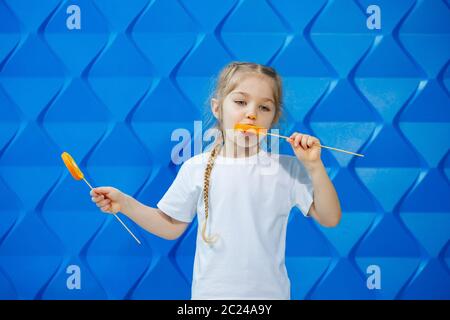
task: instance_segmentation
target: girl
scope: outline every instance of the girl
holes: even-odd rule
[[[273,68],[253,63],[241,63],[233,62],[226,66],[219,75],[217,86],[211,101],[211,109],[220,134],[211,150],[192,157],[182,165],[175,180],[154,209],[112,187],[99,187],[91,191],[92,199],[103,212],[112,213],[122,212],[146,230],[160,237],[172,240],[178,238],[198,213],[198,226],[192,288],[192,299],[290,299],[290,284],[285,265],[285,245],[288,216],[293,206],[297,206],[305,216],[310,216],[324,226],[336,226],[342,217],[339,200],[320,157],[321,149],[319,140],[312,136],[295,132],[287,140],[293,148],[296,157],[269,153],[260,149],[260,137],[254,133],[245,133],[233,130],[236,124],[249,124],[270,128],[279,120],[282,110],[282,86],[280,77]]]

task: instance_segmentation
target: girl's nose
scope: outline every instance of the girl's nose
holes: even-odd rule
[[[256,120],[256,115],[253,114],[249,114],[247,117],[247,118],[252,120]]]

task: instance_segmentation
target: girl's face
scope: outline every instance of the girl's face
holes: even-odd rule
[[[237,86],[225,98],[223,102],[222,122],[222,126],[225,136],[225,144],[239,148],[253,148],[257,146],[258,140],[258,136],[252,132],[244,133],[240,131],[235,131],[234,126],[239,123],[244,124],[250,124],[270,128],[274,119],[276,111],[273,94],[273,80],[265,75],[250,73],[242,75]],[[212,110],[216,118],[220,119],[220,107],[217,99],[212,99]],[[265,137],[260,135],[259,140]]]

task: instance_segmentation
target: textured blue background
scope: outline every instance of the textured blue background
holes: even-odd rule
[[[190,299],[196,221],[177,241],[166,241],[143,231],[126,217],[122,218],[145,244],[139,247],[112,216],[102,214],[90,200],[86,184],[72,179],[59,158],[63,150],[72,153],[92,185],[112,185],[154,207],[175,177],[178,167],[171,163],[170,152],[175,143],[169,139],[174,128],[186,127],[193,133],[193,121],[202,119],[213,76],[230,60],[254,61],[276,67],[285,83],[285,120],[281,133],[300,131],[315,135],[325,144],[367,154],[363,159],[324,150],[323,159],[340,196],[344,216],[338,228],[326,230],[294,210],[289,218],[286,265],[292,282],[292,299],[450,299],[450,152],[450,13],[448,0],[302,1],[222,0],[94,1],[49,1],[0,0],[0,298],[13,299]],[[366,8],[373,3],[381,7],[382,30],[368,30]],[[67,7],[73,3],[81,7],[81,30],[66,29]],[[67,268],[72,263],[81,267],[81,290],[66,289]],[[369,290],[366,286],[368,265],[381,267],[381,290]],[[280,152],[292,154],[286,143]]]

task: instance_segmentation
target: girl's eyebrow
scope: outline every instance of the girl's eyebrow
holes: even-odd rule
[[[251,95],[245,92],[239,91],[235,91],[237,92],[232,92],[232,94],[241,94],[245,96],[251,96]],[[269,101],[273,103],[275,102],[272,99],[268,98],[261,98],[262,101]]]

